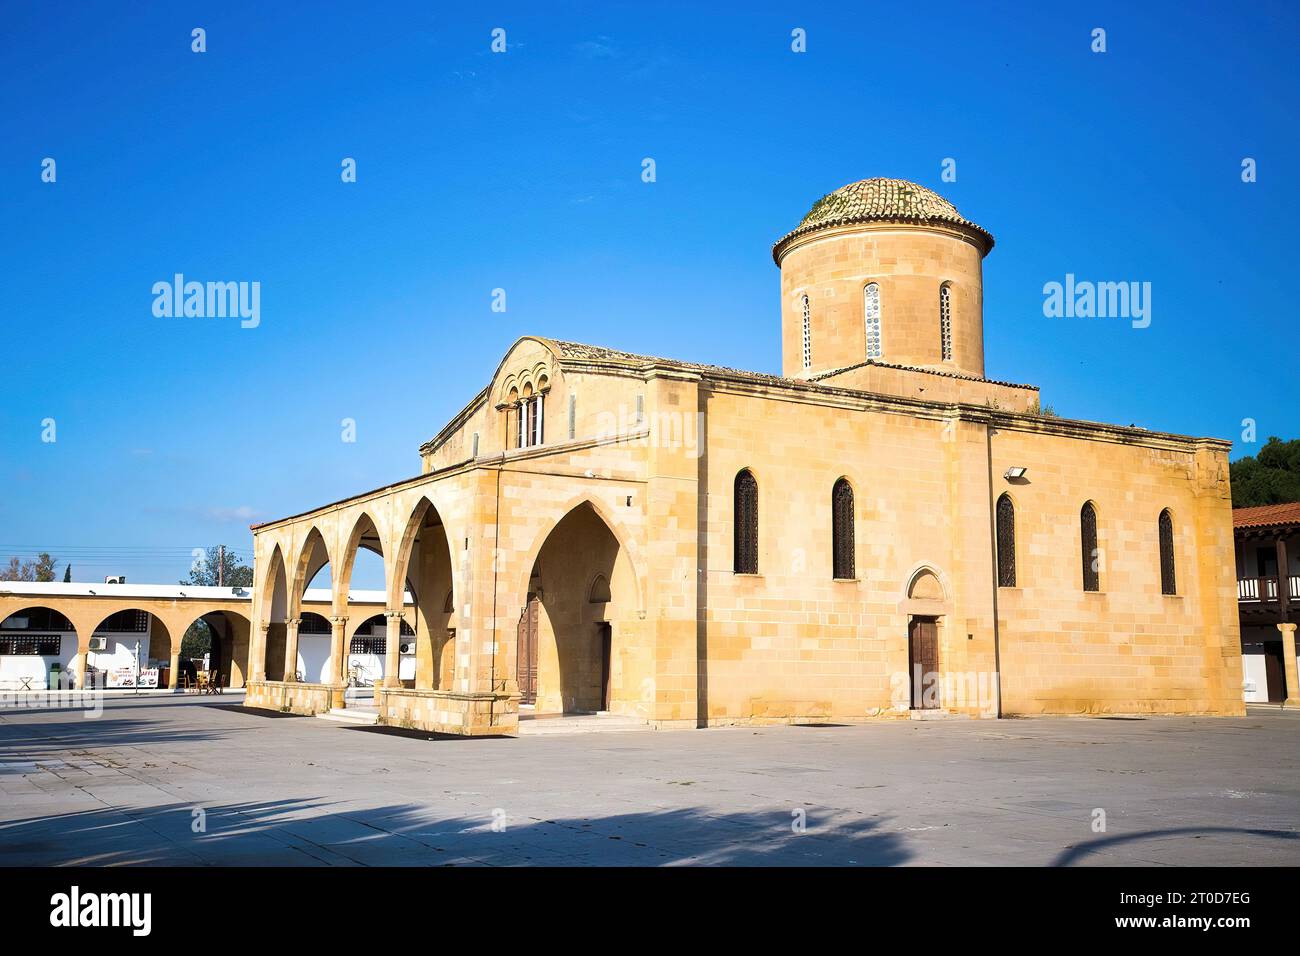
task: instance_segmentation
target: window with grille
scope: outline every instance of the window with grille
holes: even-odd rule
[[[12,635],[0,639],[0,655],[23,656],[60,656],[60,636],[56,634],[49,635],[43,634],[37,635],[25,634],[21,636]]]
[[[1009,496],[1004,493],[998,500],[996,508],[996,535],[998,574],[998,586],[1003,587],[1016,587],[1015,523],[1014,506]]]
[[[881,315],[881,301],[879,284],[871,283],[864,288],[864,303],[866,350],[866,357],[870,359],[880,358],[882,354]]]
[[[952,337],[951,304],[950,286],[942,285],[940,291],[940,331],[942,360],[947,361],[951,360],[953,356]]]
[[[758,574],[758,496],[756,479],[746,468],[736,475],[734,490],[734,573]]]
[[[299,628],[299,634],[330,634],[332,629],[329,621],[322,615],[312,612],[304,612],[301,617]]]
[[[1097,538],[1097,521],[1095,509],[1091,502],[1086,502],[1081,510],[1082,574],[1084,591],[1093,592],[1099,591],[1099,556]]]
[[[75,629],[65,616],[49,608],[35,607],[11,615],[0,622],[0,630],[31,630],[71,632]]]
[[[833,576],[837,579],[853,579],[855,575],[854,502],[853,490],[847,479],[841,478],[834,484],[832,496],[832,530]]]
[[[812,359],[810,304],[809,297],[805,294],[801,298],[802,312],[802,354],[803,368],[807,369],[811,367]]]
[[[1176,586],[1173,524],[1171,513],[1166,509],[1159,515],[1159,540],[1161,583],[1162,595],[1173,595],[1177,593]]]
[[[95,629],[95,633],[143,633],[149,631],[149,613],[142,610],[124,610],[111,615],[107,618]]]
[[[386,654],[386,636],[368,636],[356,635],[350,641],[349,654],[366,654],[382,656]]]

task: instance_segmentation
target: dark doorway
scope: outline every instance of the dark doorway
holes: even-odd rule
[[[938,691],[927,694],[925,689],[938,679],[939,660],[937,628],[937,617],[912,617],[909,627],[909,658],[911,670],[911,705],[913,709],[927,709],[938,708],[940,704]]]
[[[602,622],[597,625],[598,631],[597,637],[601,664],[601,701],[600,710],[608,711],[610,707],[611,695],[612,629],[609,623]]]
[[[1282,642],[1265,641],[1263,645],[1265,664],[1268,702],[1279,703],[1286,699],[1285,672]]]
[[[521,696],[521,703],[532,704],[536,701],[537,679],[538,620],[539,604],[536,594],[530,592],[518,625],[517,654],[517,680]]]

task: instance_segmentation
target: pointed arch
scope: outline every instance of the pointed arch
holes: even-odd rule
[[[739,574],[757,574],[759,570],[759,508],[758,485],[755,477],[749,468],[743,468],[735,476],[733,490],[733,572]]]
[[[1092,501],[1086,501],[1080,509],[1081,568],[1084,592],[1100,592],[1100,551],[1098,543],[1098,528],[1096,507]]]
[[[336,614],[341,614],[347,606],[357,552],[363,547],[379,555],[385,561],[385,581],[387,581],[387,564],[388,556],[384,553],[382,537],[377,523],[368,511],[362,510],[356,517],[337,565],[337,571],[332,577],[333,599]]]
[[[833,578],[840,580],[850,580],[856,578],[855,555],[855,512],[853,487],[846,477],[840,477],[833,485],[831,500],[832,520],[832,550]]]
[[[998,587],[1017,587],[1015,513],[1015,507],[1010,495],[1004,492],[997,501],[995,519],[997,566]]]
[[[548,521],[535,536],[526,554],[526,559],[520,572],[513,594],[522,595],[527,593],[529,579],[534,565],[545,542],[556,527],[576,509],[585,505],[591,508],[610,529],[627,559],[632,570],[636,586],[636,610],[643,614],[645,609],[645,582],[638,553],[631,547],[635,540],[623,523],[614,518],[606,507],[590,494],[580,494],[570,499],[555,512],[558,516]]]
[[[293,574],[290,582],[288,616],[292,618],[299,617],[304,593],[311,580],[327,565],[332,565],[331,556],[324,536],[317,526],[313,525],[304,538],[295,561]]]
[[[1161,589],[1163,595],[1177,595],[1174,529],[1173,518],[1170,509],[1166,508],[1159,515],[1158,528]]]

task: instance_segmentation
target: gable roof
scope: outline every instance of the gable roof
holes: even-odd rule
[[[1293,502],[1233,509],[1233,528],[1256,528],[1300,524],[1300,502]]]

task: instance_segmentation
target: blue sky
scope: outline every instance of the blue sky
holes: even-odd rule
[[[758,370],[779,371],[779,285],[769,248],[821,195],[858,178],[895,175],[935,188],[999,240],[984,266],[987,374],[1036,385],[1061,415],[1234,440],[1240,457],[1243,418],[1256,419],[1259,438],[1300,436],[1300,392],[1289,347],[1293,306],[1298,15],[1293,4],[760,4],[574,4],[543,13],[534,5],[343,4],[89,4],[63,12],[10,0],[0,41],[0,220],[3,224],[6,398],[0,405],[0,557],[43,549],[72,560],[78,581],[118,571],[137,581],[183,577],[191,549],[221,542],[248,551],[248,526],[419,473],[417,449],[479,390],[512,340],[528,332]],[[179,272],[193,279],[261,282],[261,325],[243,330],[236,319],[155,318],[151,286]],[[1152,323],[1043,317],[1043,284],[1064,277],[1152,283]],[[357,183],[340,182],[342,158],[356,158]],[[1258,182],[1241,182],[1242,158],[1257,159]],[[1107,53],[1090,52],[1092,28],[1106,29]],[[491,289],[506,288],[508,311],[491,312]],[[192,28],[207,30],[207,53],[191,52]],[[807,53],[791,52],[793,28],[807,30]],[[506,29],[507,53],[489,51],[495,27]],[[642,158],[656,159],[657,182],[641,182]],[[56,159],[57,182],[41,182],[43,158]],[[341,442],[341,419],[356,420],[356,442]],[[957,182],[941,182],[941,162],[956,159]],[[55,419],[57,442],[41,441],[44,419]]]

